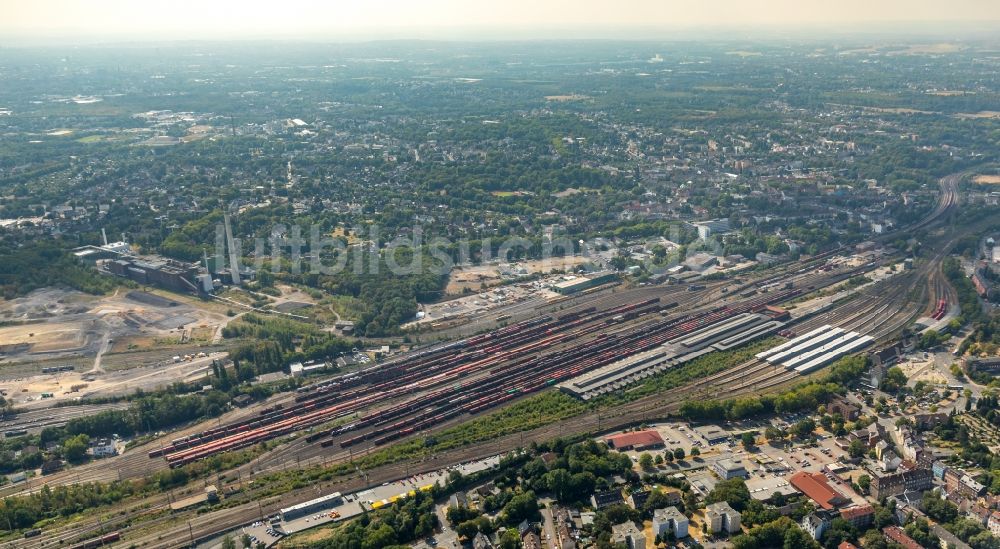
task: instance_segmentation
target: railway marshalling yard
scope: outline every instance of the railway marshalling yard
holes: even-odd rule
[[[165,515],[134,527],[125,538],[136,546],[169,547],[182,537],[208,537],[325,492],[350,490],[496,454],[503,450],[572,433],[596,433],[668,416],[688,399],[727,397],[771,391],[796,382],[814,372],[799,372],[762,360],[750,360],[666,391],[591,408],[554,423],[531,426],[481,441],[476,440],[382,465],[317,482],[277,497],[259,497],[255,490],[269,490],[265,475],[293,468],[308,469],[353,461],[409,438],[438,433],[521,399],[594,368],[613,368],[623,353],[641,352],[699,334],[741,314],[756,314],[764,305],[790,306],[792,315],[785,326],[801,334],[829,325],[871,336],[877,346],[890,340],[915,319],[932,314],[939,299],[954,299],[953,291],[941,280],[940,263],[955,240],[943,236],[931,248],[936,251],[908,271],[886,269],[899,260],[898,256],[855,256],[841,262],[832,255],[795,262],[744,279],[707,282],[700,286],[666,285],[635,287],[605,287],[510,315],[511,325],[455,342],[427,347],[297,395],[286,394],[130,449],[122,455],[46,477],[48,485],[120,478],[138,478],[219,452],[281,439],[279,443],[219,479],[223,493],[237,491],[224,507],[201,514]],[[46,544],[85,537],[109,520],[127,525],[135,510],[165,507],[177,494],[151,496],[111,514],[58,527],[46,533]],[[818,295],[862,273],[878,281],[830,296]],[[954,197],[944,192],[942,206],[928,219],[932,221],[950,211]],[[6,494],[38,488],[37,483],[6,489]],[[265,411],[283,403],[285,413]],[[247,478],[263,480],[248,486]]]

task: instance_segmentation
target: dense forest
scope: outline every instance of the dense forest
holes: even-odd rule
[[[10,299],[24,295],[36,289],[53,286],[68,287],[92,294],[107,293],[122,281],[98,274],[92,267],[85,265],[69,252],[65,242],[54,240],[40,240],[21,242],[9,235],[5,236],[0,233],[0,255],[3,259],[0,263],[0,290],[4,299]]]

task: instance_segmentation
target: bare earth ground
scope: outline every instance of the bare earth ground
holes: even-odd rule
[[[197,358],[198,352],[217,353],[222,348],[214,344],[216,331],[230,319],[214,305],[189,297],[160,292],[121,289],[109,296],[92,296],[68,289],[46,288],[17,299],[0,302],[0,381],[0,388],[7,393],[7,398],[21,405],[40,406],[66,399],[129,393],[138,388],[151,388],[202,375],[211,359]],[[72,366],[74,371],[43,373],[43,368]],[[53,395],[43,399],[42,393]],[[175,363],[174,356],[182,359]]]
[[[579,256],[570,256],[500,265],[495,264],[461,267],[454,268],[449,276],[449,280],[444,293],[450,295],[462,295],[467,288],[475,292],[481,290],[483,283],[487,287],[495,286],[503,282],[500,269],[507,269],[514,270],[523,269],[521,276],[537,273],[546,273],[556,270],[567,270],[587,262],[587,258]]]

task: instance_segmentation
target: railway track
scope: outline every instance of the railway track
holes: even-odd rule
[[[613,337],[604,332],[594,337],[600,325],[596,323],[617,313],[629,313],[633,307],[648,307],[657,297],[638,303],[625,304],[596,314],[593,307],[583,310],[571,309],[555,322],[547,315],[539,321],[525,321],[503,329],[463,340],[463,345],[435,346],[424,352],[433,355],[433,360],[420,362],[420,352],[414,365],[382,365],[372,369],[377,377],[384,369],[401,367],[407,372],[422,371],[400,378],[411,383],[400,388],[400,380],[377,385],[373,388],[334,396],[361,399],[347,404],[337,404],[319,413],[304,409],[311,415],[299,420],[299,410],[287,410],[274,417],[281,419],[274,427],[257,427],[254,422],[204,433],[195,441],[178,439],[169,447],[150,453],[151,458],[166,455],[171,465],[178,465],[221,451],[231,450],[348,415],[354,418],[332,433],[337,436],[361,429],[361,435],[336,441],[346,447],[371,438],[379,445],[467,413],[475,414],[620,358],[654,347],[671,338],[754,306],[783,299],[781,293],[753,298],[740,310],[727,306],[718,314],[710,313],[703,318],[693,314],[686,318],[696,323],[671,332],[676,321],[648,322],[639,335],[616,329]],[[484,355],[500,353],[468,364],[458,358],[448,359],[438,355],[492,342],[498,343],[482,350]],[[852,276],[854,271],[838,273],[807,273],[800,277],[801,283],[811,289],[822,281],[828,284]],[[425,393],[392,405],[393,399],[418,389]],[[365,373],[343,381],[352,381],[348,388],[365,382]],[[427,390],[443,383],[453,386],[427,394]],[[510,387],[506,393],[495,394],[504,384]],[[689,305],[698,297],[686,297],[683,305]],[[536,339],[542,327],[546,328],[544,339]],[[663,293],[663,289],[647,288],[645,292]],[[553,361],[555,350],[566,356]],[[579,364],[564,366],[571,359],[581,360]],[[310,435],[310,441],[318,440],[320,435]],[[516,359],[517,363],[505,364],[505,360]],[[668,289],[676,298],[680,292]],[[375,405],[391,407],[374,410]],[[566,327],[579,329],[566,333]],[[605,353],[594,358],[596,350]],[[485,379],[487,367],[491,379]],[[576,346],[565,346],[571,340]],[[611,304],[624,297],[619,295]],[[378,397],[366,397],[375,392]]]
[[[500,437],[497,441],[472,445],[466,448],[450,451],[419,462],[408,462],[367,471],[367,481],[357,477],[337,480],[336,490],[362,489],[367,485],[402,477],[410,474],[438,469],[441,465],[492,455],[498,450],[535,441],[547,440],[568,432],[597,432],[602,430],[615,429],[675,412],[684,401],[692,397],[733,396],[755,393],[798,381],[796,375],[765,363],[755,363],[728,370],[697,381],[680,390],[663,395],[642,398],[607,412],[592,413],[520,434]],[[269,514],[284,506],[311,498],[315,495],[311,492],[294,498],[283,498],[280,503],[269,503],[258,505],[251,503],[213,513],[210,520],[195,517],[187,524],[169,526],[167,521],[145,524],[166,525],[165,532],[155,536],[143,536],[129,540],[150,547],[175,547],[178,540],[197,539],[217,532],[220,524],[241,524],[257,519],[261,513]],[[374,448],[358,452],[340,452],[320,458],[325,463],[340,462],[370,452]],[[66,533],[66,539],[79,539],[79,531],[71,530]],[[278,470],[282,466],[275,464],[257,473]],[[304,465],[300,460],[291,463],[286,461],[283,467]],[[851,314],[855,317],[866,312],[859,310]],[[289,449],[304,441],[300,440],[289,445]],[[814,319],[819,323],[825,319]]]
[[[545,441],[569,432],[584,433],[620,428],[653,417],[661,417],[677,409],[692,393],[684,389],[666,394],[642,398],[618,407],[611,411],[586,414],[559,423],[450,451],[416,462],[412,461],[390,465],[368,471],[364,481],[357,475],[335,480],[339,489],[349,491],[382,481],[400,478],[409,474],[434,470],[444,465],[495,454],[497,449],[517,446],[532,441]],[[266,514],[275,511],[279,503],[283,506],[314,497],[311,491],[300,491],[283,498],[278,502],[252,502],[193,518],[189,523],[171,525],[156,534],[141,535],[129,540],[130,544],[150,547],[176,547],[189,537],[197,539],[254,519],[262,512]],[[726,396],[737,396],[780,386],[795,379],[785,379],[786,373],[768,371],[771,365],[749,364],[695,382],[690,388],[706,387],[712,384],[723,384]],[[881,306],[868,308],[867,313],[860,307],[847,322],[862,319],[877,325],[878,333],[889,334],[906,324],[914,312],[912,307],[895,312]],[[957,183],[946,186],[942,179],[943,198],[930,217],[912,228],[926,227],[949,211],[957,201]],[[67,530],[67,540],[73,535],[79,536],[82,526]],[[138,461],[146,456],[136,453],[127,458]],[[718,296],[721,285],[713,285],[711,292]],[[608,298],[610,303],[625,296],[621,295]],[[343,452],[330,457],[331,462],[342,456]]]

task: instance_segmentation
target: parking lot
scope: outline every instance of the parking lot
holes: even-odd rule
[[[340,504],[312,512],[308,515],[288,521],[276,520],[255,522],[242,528],[241,534],[249,534],[254,542],[261,541],[267,546],[274,544],[282,537],[337,521],[351,518],[361,514],[364,508],[370,509],[380,506],[379,502],[408,494],[410,492],[436,483],[445,484],[450,473],[455,470],[466,476],[498,465],[501,456],[494,456],[486,459],[454,466],[430,473],[414,475],[395,482],[387,482],[359,492],[344,494]],[[325,495],[317,492],[317,497]]]
[[[656,456],[682,448],[685,453],[685,460],[662,465],[660,470],[668,472],[684,472],[697,490],[707,495],[718,480],[711,470],[716,461],[727,459],[739,460],[748,472],[748,480],[764,486],[787,486],[787,479],[797,471],[819,472],[824,474],[838,491],[860,503],[864,499],[850,489],[850,482],[859,471],[849,464],[843,475],[831,473],[829,465],[846,466],[840,461],[847,453],[836,446],[834,436],[817,431],[815,444],[803,444],[789,440],[773,444],[763,439],[763,432],[770,424],[786,429],[809,414],[791,414],[771,421],[739,422],[723,424],[704,424],[696,426],[676,422],[648,425],[648,429],[656,430],[664,440],[665,449],[645,450],[630,450],[625,452],[636,463],[644,452]],[[757,445],[750,450],[744,449],[739,436],[746,431],[756,432]],[[701,455],[692,460],[690,451],[697,447]],[[717,440],[714,445],[708,440]]]

